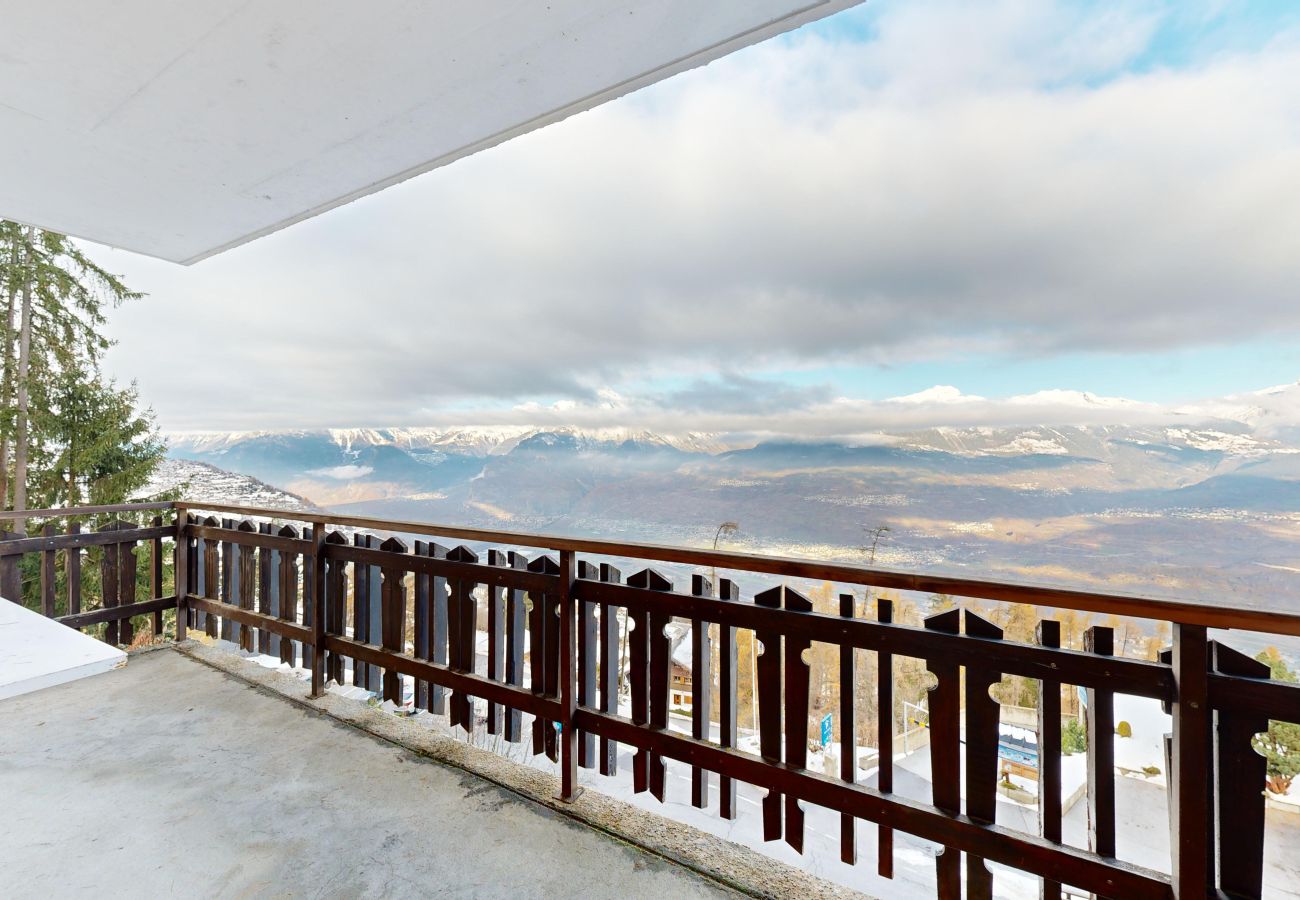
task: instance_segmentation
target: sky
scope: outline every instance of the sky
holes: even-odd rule
[[[1203,401],[1298,381],[1300,358],[1300,4],[1211,2],[879,2],[842,13],[187,268],[95,246],[91,254],[148,296],[112,313],[109,374],[136,384],[165,431],[489,424],[582,424],[681,430],[855,431],[940,424],[1065,424],[1163,417]]]

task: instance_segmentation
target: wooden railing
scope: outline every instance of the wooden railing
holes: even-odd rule
[[[0,513],[0,524],[17,519],[43,523],[37,534],[25,535],[0,530],[0,596],[17,603],[34,594],[40,612],[78,630],[104,624],[103,638],[110,643],[132,645],[136,635],[136,624],[149,624],[155,636],[163,633],[163,611],[177,606],[175,593],[165,591],[164,569],[171,569],[176,533],[172,502],[79,507],[75,509],[43,509]],[[30,585],[23,584],[23,558],[38,560]],[[90,548],[97,548],[94,572],[83,572],[84,554]],[[83,608],[83,598],[95,597],[94,608]],[[83,581],[95,581],[95,589],[89,591]],[[145,525],[130,519],[149,519]]]
[[[858,822],[876,824],[879,874],[892,878],[894,830],[946,847],[936,858],[936,887],[940,897],[991,897],[994,875],[986,860],[1038,875],[1044,896],[1059,897],[1066,886],[1107,898],[1258,896],[1262,888],[1265,760],[1251,748],[1251,738],[1275,720],[1300,721],[1300,687],[1269,681],[1266,666],[1209,638],[1209,627],[1300,636],[1300,615],[897,572],[803,560],[257,508],[176,503],[176,596],[105,608],[61,617],[73,627],[177,605],[176,639],[195,628],[310,669],[313,694],[346,679],[400,704],[409,680],[415,704],[469,730],[475,727],[473,697],[486,702],[486,731],[559,762],[562,799],[577,796],[579,767],[615,775],[619,743],[632,749],[632,788],[665,800],[667,759],[690,766],[692,805],[711,808],[715,772],[719,815],[735,818],[737,781],[760,787],[763,836],[804,851],[804,802],[840,813],[841,859],[856,863]],[[838,778],[807,769],[810,685],[803,653],[815,643],[837,647],[840,685],[855,685],[856,650],[877,653],[879,709],[893,710],[896,658],[922,659],[935,682],[928,694],[932,799],[928,804],[893,794],[893,715],[882,716],[878,735],[855,735],[855,690],[840,691],[840,743],[848,747],[874,740],[880,753],[877,787],[855,783],[855,754],[844,753]],[[892,602],[881,598],[873,621],[857,616],[853,593],[842,593],[838,615],[814,611],[808,598],[788,584],[745,584],[758,592],[746,601],[736,580],[703,577],[708,569],[1026,604],[1170,622],[1173,646],[1156,661],[1115,656],[1111,628],[1090,627],[1082,649],[1062,649],[1058,621],[1042,619],[1035,643],[1016,642],[972,610],[950,609],[911,626],[894,622]],[[1174,724],[1166,743],[1171,849],[1168,873],[1116,859],[1114,695],[1130,694],[1162,701]],[[1039,681],[1039,833],[1029,834],[996,824],[998,705],[988,692],[1006,674]],[[1089,850],[1061,842],[1061,684],[1087,690]],[[669,729],[670,643],[664,629],[674,619],[692,623],[692,736]],[[763,649],[755,664],[759,754],[738,750],[738,631],[751,630]],[[76,552],[90,534],[0,542],[5,564],[21,552]],[[659,570],[645,567],[624,577],[616,566],[627,559],[695,567],[685,591]],[[618,714],[619,615],[625,616],[631,715]],[[94,533],[93,543],[158,540],[171,525]],[[477,622],[486,603],[487,665],[477,664]]]

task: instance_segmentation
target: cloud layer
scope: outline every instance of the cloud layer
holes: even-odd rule
[[[1163,20],[1148,4],[1084,8],[1005,2],[975,7],[944,3],[880,4],[869,14],[758,47],[185,270],[120,254],[96,254],[152,297],[117,313],[114,371],[135,378],[169,429],[426,423],[474,408],[565,396],[580,409],[601,408],[600,386],[684,375],[688,385],[649,403],[693,419],[739,420],[841,409],[832,388],[797,388],[753,381],[755,373],[782,367],[891,364],[983,353],[1028,356],[1084,351],[1135,353],[1300,331],[1300,54],[1295,33],[1280,33],[1263,45],[1195,54],[1175,67],[1142,63]],[[196,348],[179,357],[177,338]]]

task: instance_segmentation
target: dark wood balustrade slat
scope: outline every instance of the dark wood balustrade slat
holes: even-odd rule
[[[712,646],[709,633],[711,623],[701,618],[691,620],[691,710],[692,736],[699,740],[706,740],[710,738],[713,687],[712,666]],[[696,808],[705,809],[709,801],[709,772],[701,767],[693,766],[691,770],[691,804]],[[700,597],[712,597],[713,587],[709,580],[701,575],[692,575],[692,595]]]
[[[966,816],[974,821],[989,824],[994,823],[996,811],[1000,706],[989,694],[990,687],[1001,680],[1001,673],[995,665],[997,657],[991,654],[984,665],[966,666],[964,683],[966,724],[965,733],[965,776]],[[967,853],[966,860],[968,897],[972,900],[992,900],[994,886],[992,873],[978,855]],[[965,635],[999,642],[1004,637],[1001,629],[966,608],[963,613]]]
[[[856,697],[857,675],[855,652],[852,647],[841,644],[839,648],[839,670],[840,704],[838,712],[840,723],[840,736],[839,745],[841,778],[849,784],[856,783],[856,763],[857,732]],[[840,831],[841,861],[850,865],[856,864],[856,820],[853,816],[841,814]],[[856,597],[849,592],[839,596],[840,616],[850,619],[855,618]]]
[[[893,746],[895,723],[893,688],[893,655],[887,652],[879,652],[877,656],[878,762],[878,789],[885,795],[893,792],[893,769],[894,757]],[[893,829],[881,823],[878,827],[878,874],[885,878],[893,879]],[[883,597],[877,599],[877,621],[886,624],[893,622],[893,601]]]
[[[238,587],[235,574],[235,557],[238,545],[228,537],[218,541],[220,557],[220,587],[218,596],[225,606],[237,606]],[[223,615],[220,620],[218,634],[222,640],[232,642],[237,641],[239,625],[232,617]],[[221,524],[224,531],[234,538],[235,527],[233,519],[225,518]]]
[[[724,748],[735,748],[738,736],[738,655],[737,630],[734,625],[718,625],[719,658],[719,745]],[[736,783],[726,774],[719,772],[719,814],[723,819],[734,820],[736,816]],[[718,586],[717,598],[722,602],[734,603],[739,601],[739,591],[736,584],[728,579],[720,579]]]
[[[809,666],[803,655],[811,650],[811,641],[788,635],[784,640],[785,695],[784,700],[785,762],[801,769],[806,768],[808,752],[808,722],[810,702],[810,677]],[[785,811],[784,836],[787,843],[802,855],[805,835],[804,813],[797,796],[788,793],[784,800]],[[810,600],[787,586],[784,590],[784,609],[791,611],[808,612],[813,608]]]
[[[118,603],[124,607],[136,603],[137,582],[137,570],[136,541],[132,539],[118,545],[119,576]],[[134,622],[129,618],[123,618],[121,622],[121,642],[126,645],[133,644],[135,636]],[[129,528],[130,524],[124,523],[119,528]]]
[[[256,611],[264,615],[278,618],[278,600],[274,587],[276,583],[276,551],[265,546],[257,547],[257,602]],[[279,658],[280,652],[280,637],[264,629],[258,629],[258,653]],[[267,522],[258,524],[258,534],[264,536],[270,535],[272,526]]]
[[[525,665],[524,654],[527,638],[527,593],[520,588],[507,586],[506,591],[505,639],[505,682],[511,686],[522,687]],[[503,727],[505,739],[512,744],[523,741],[521,710],[507,704],[504,708],[504,718]],[[526,571],[528,562],[525,556],[510,550],[507,555],[507,566],[514,571]]]
[[[119,550],[117,543],[104,544],[101,560],[101,608],[109,609],[119,606],[119,594],[118,590],[119,570],[118,560]],[[111,645],[119,645],[122,634],[121,621],[116,618],[107,621],[104,640]],[[111,534],[117,530],[117,522],[108,522],[99,529],[100,533]]]
[[[559,701],[559,732],[556,738],[560,744],[561,784],[559,799],[570,803],[579,795],[578,778],[578,756],[579,728],[576,717],[578,707],[576,685],[578,677],[577,664],[577,602],[574,596],[573,585],[577,575],[575,554],[571,551],[561,551],[559,566],[559,590],[557,598],[559,617],[557,672]]]
[[[56,614],[55,602],[56,580],[56,565],[55,551],[51,549],[45,549],[41,556],[40,583],[42,614],[50,618],[54,618]],[[43,528],[43,536],[48,539],[54,536],[55,530],[53,523],[47,523]]]
[[[452,669],[462,673],[473,674],[476,652],[477,601],[473,593],[477,583],[468,578],[457,578],[448,580],[449,594],[449,664]],[[473,732],[473,697],[464,691],[454,691],[451,696],[450,709],[450,725],[462,727],[468,734]],[[477,564],[479,556],[463,545],[452,549],[447,558],[454,561]],[[553,736],[549,748],[553,750],[555,746]]]
[[[82,610],[82,588],[81,567],[82,557],[80,547],[74,543],[69,545],[65,552],[65,563],[67,575],[67,608],[69,616],[79,614]],[[68,527],[68,535],[73,538],[80,534],[81,526],[79,522],[71,522]],[[156,591],[154,596],[159,596],[160,592]]]
[[[1116,855],[1115,822],[1114,724],[1114,701],[1112,692],[1090,686],[1086,691],[1087,772],[1089,823],[1089,847],[1098,855],[1112,857]],[[1113,629],[1093,625],[1084,632],[1085,651],[1104,657],[1114,656]]]
[[[327,612],[327,580],[325,548],[328,536],[326,526],[319,524],[312,529],[312,552],[309,558],[304,559],[304,569],[308,587],[304,594],[304,606],[312,635],[310,650],[304,647],[304,661],[310,654],[311,684],[311,697],[316,698],[322,697],[326,691],[327,674],[326,655],[328,651],[326,622]]]
[[[150,543],[150,596],[155,598],[163,596],[164,587],[163,583],[164,553],[162,536],[154,536]],[[162,611],[158,610],[153,615],[152,627],[155,638],[162,638],[164,627]],[[150,524],[155,528],[162,528],[162,516],[154,516]]]
[[[671,679],[671,642],[665,630],[671,621],[671,616],[666,612],[652,608],[649,615],[649,724],[652,729],[667,730]],[[651,752],[648,758],[648,776],[650,793],[661,802],[666,800],[667,779],[666,762],[660,755]],[[668,590],[672,589],[669,583]]]
[[[1213,845],[1218,849],[1219,888],[1230,897],[1262,897],[1266,806],[1259,789],[1267,774],[1267,760],[1251,746],[1254,735],[1269,730],[1269,717],[1249,710],[1240,710],[1229,706],[1216,712],[1215,769],[1217,777],[1210,780],[1216,823]],[[1269,678],[1269,666],[1218,642],[1210,642],[1211,670],[1216,673],[1256,678]]]
[[[19,568],[20,556],[17,552],[6,554],[7,549],[16,542],[25,539],[23,535],[5,531],[0,533],[0,596],[15,603],[21,603],[22,597],[21,577]]]
[[[494,681],[502,681],[504,672],[505,630],[505,590],[495,585],[487,585],[487,638],[488,642],[487,665],[487,677]],[[489,735],[498,735],[501,730],[501,708],[495,701],[489,700],[487,704],[487,717],[486,730]],[[495,567],[504,567],[509,563],[505,552],[495,549],[489,549],[487,555],[487,565]]]
[[[778,764],[782,759],[782,709],[781,702],[782,672],[781,635],[780,631],[755,629],[753,639],[758,643],[754,651],[760,654],[757,661],[757,693],[760,752],[764,760]],[[762,801],[763,837],[766,842],[780,840],[783,835],[783,796],[775,786],[769,788]],[[772,609],[779,609],[783,587],[776,587],[757,594],[754,599],[754,606]]]
[[[529,591],[530,607],[528,620],[530,689],[535,696],[550,698],[553,693],[549,678],[552,669],[549,660],[559,652],[556,637],[554,592]],[[532,751],[534,755],[545,754],[554,761],[558,759],[558,749],[554,734],[554,721],[535,718],[532,725]],[[540,556],[529,563],[529,572],[558,572],[559,566],[550,556]]]
[[[574,599],[577,617],[576,636],[576,702],[578,706],[594,707],[596,701],[598,638],[597,634],[596,603],[588,601],[581,601]],[[596,751],[595,736],[585,732],[578,732],[577,739],[578,767],[591,769],[596,767]],[[599,571],[597,566],[587,561],[577,561],[576,578],[598,581]]]
[[[407,572],[405,568],[393,565],[384,567],[381,571],[382,584],[381,601],[381,641],[383,648],[395,654],[405,653],[405,625],[407,614],[407,594],[405,580]],[[404,687],[401,674],[387,666],[384,670],[382,685],[382,698],[401,707],[404,702]],[[390,553],[407,554],[406,545],[397,537],[388,538],[380,548]]]
[[[620,669],[621,664],[617,607],[607,604],[600,604],[600,618],[599,707],[602,712],[613,713],[618,712],[618,700]],[[616,743],[603,736],[599,739],[599,772],[603,775],[614,775],[618,771]],[[620,583],[622,575],[619,570],[607,563],[600,563],[598,577],[603,583]]]
[[[353,636],[358,642],[371,643],[370,627],[371,617],[370,609],[371,591],[370,585],[372,566],[357,558],[353,564]],[[370,665],[354,659],[353,672],[353,685],[370,691]],[[353,546],[357,548],[369,548],[371,537],[365,534],[358,533],[353,535]]]
[[[635,610],[628,609],[628,646],[629,668],[628,674],[631,700],[631,721],[643,728],[649,724],[649,678],[650,674],[649,643],[650,626],[648,608],[639,607]],[[649,787],[649,750],[637,744],[632,757],[634,793],[646,792]],[[659,574],[648,568],[631,576],[628,580],[629,586],[664,589],[666,582]],[[580,584],[577,589],[581,592],[585,586]]]
[[[304,528],[303,537],[312,543],[312,551],[302,555],[301,598],[302,624],[306,627],[311,638],[302,644],[302,667],[311,672],[313,697],[323,694],[325,677],[324,612],[323,594],[325,589],[325,578],[324,565],[326,558],[324,551],[326,532],[325,526],[316,524],[309,528]]]
[[[960,814],[960,687],[959,666],[953,661],[927,660],[927,667],[937,682],[928,694],[931,767],[932,805],[938,809],[952,815]],[[937,894],[940,900],[961,900],[961,850],[947,845],[936,858],[936,878]],[[958,635],[960,623],[960,610],[954,609],[925,618],[924,628],[937,633]]]
[[[275,590],[277,599],[278,619],[283,622],[298,624],[298,561],[299,555],[295,552],[279,549],[275,549],[277,569],[273,576],[276,583]],[[301,649],[301,643],[295,648],[295,639],[281,633],[280,648],[280,661],[293,667],[298,665],[297,649]],[[277,536],[297,541],[299,533],[295,526],[284,525]]]
[[[1037,731],[1039,766],[1039,796],[1038,815],[1039,833],[1045,839],[1058,844],[1061,840],[1062,799],[1061,794],[1062,774],[1061,751],[1061,684],[1053,680],[1041,680],[1039,684],[1039,700],[1037,714]],[[1043,647],[1055,649],[1060,647],[1060,622],[1053,620],[1040,620],[1036,627],[1037,642]],[[1044,900],[1061,900],[1061,882],[1044,876],[1041,881],[1040,897]]]
[[[254,610],[256,595],[256,547],[239,545],[236,549],[236,572],[238,587],[238,605],[244,610]],[[258,649],[259,634],[256,629],[241,626],[239,630],[239,642],[242,651],[252,652]],[[239,531],[246,533],[256,533],[256,526],[251,521],[245,520],[238,526]]]
[[[1176,702],[1172,705],[1173,731],[1170,739],[1169,782],[1169,807],[1171,823],[1171,880],[1176,897],[1205,897],[1211,885],[1207,875],[1213,819],[1206,785],[1210,770],[1209,747],[1210,709],[1208,701],[1208,646],[1206,630],[1204,626],[1175,624],[1171,660],[1177,689]]]
[[[413,654],[418,660],[430,660],[431,627],[430,622],[431,576],[423,572],[415,571],[413,575]],[[416,677],[414,685],[414,709],[426,711],[429,707],[429,685],[427,681]],[[429,542],[422,540],[415,540],[413,547],[414,556],[422,557],[429,553]],[[339,625],[330,629],[331,634],[344,634],[341,621]],[[331,567],[340,565],[339,560],[330,560]]]

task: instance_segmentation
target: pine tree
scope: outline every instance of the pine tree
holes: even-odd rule
[[[1268,731],[1255,737],[1252,741],[1254,748],[1267,759],[1267,789],[1274,794],[1286,794],[1296,776],[1300,774],[1300,723],[1270,721]],[[1257,655],[1256,659],[1270,667],[1272,680],[1295,683],[1298,679],[1275,648],[1268,648]]]
[[[51,386],[61,378],[78,378],[90,382],[99,382],[99,360],[110,343],[102,332],[107,308],[141,295],[126,288],[122,281],[93,262],[68,237],[3,220],[0,224],[0,283],[6,308],[0,354],[0,473],[0,501],[18,511],[30,508],[27,495],[33,479],[33,458],[44,437],[36,432],[38,422],[52,422]],[[14,529],[24,533],[26,522],[17,518]]]
[[[138,395],[134,385],[122,389],[96,375],[84,379],[79,373],[59,372],[53,381],[36,426],[42,441],[36,451],[39,464],[32,484],[41,505],[47,507],[112,504],[131,499],[146,485],[166,449],[154,428],[151,412],[138,410]]]

